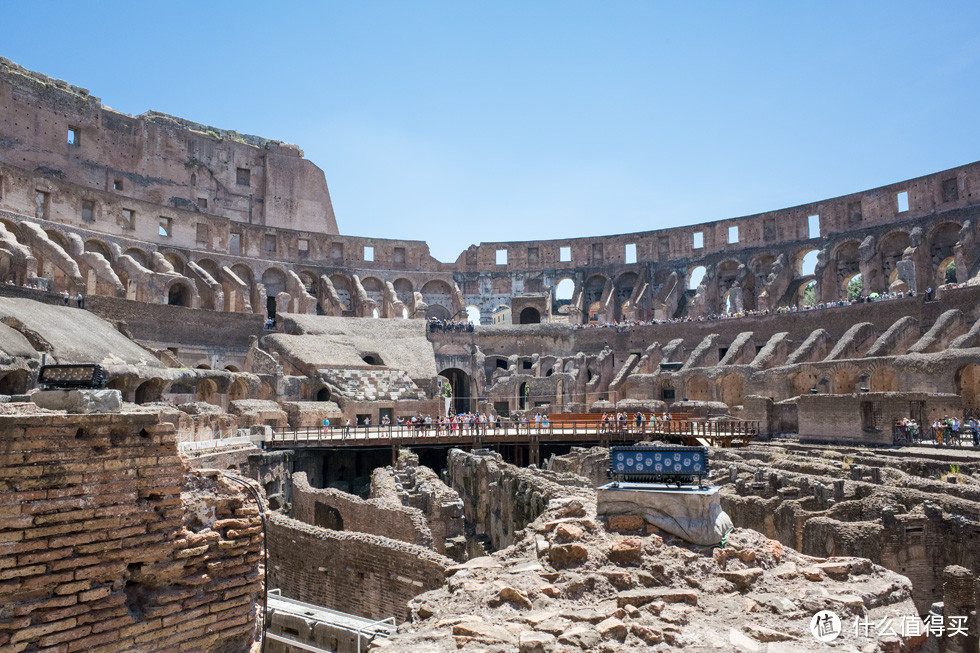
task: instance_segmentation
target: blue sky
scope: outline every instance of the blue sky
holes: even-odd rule
[[[711,3],[609,2],[256,2],[4,2],[4,34],[0,54],[30,68],[88,88],[107,105],[130,114],[155,109],[199,122],[296,143],[326,173],[341,234],[426,240],[438,259],[452,262],[470,243],[599,235],[663,228],[781,208],[886,184],[980,159],[980,2],[831,2]]]

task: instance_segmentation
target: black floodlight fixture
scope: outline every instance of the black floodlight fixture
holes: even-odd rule
[[[635,445],[637,446],[614,446],[610,448],[610,460],[609,477],[616,480],[646,483],[657,483],[683,485],[702,485],[709,472],[708,459],[708,451],[706,447]]]
[[[98,364],[79,364],[77,365],[46,365],[41,367],[38,378],[39,384],[46,389],[104,388],[107,382],[105,370]]]

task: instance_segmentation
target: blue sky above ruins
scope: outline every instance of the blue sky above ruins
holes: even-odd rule
[[[973,2],[766,3],[542,2],[340,2],[84,3],[60,2],[6,4],[3,55],[30,69],[88,88],[112,108],[136,114],[153,109],[211,125],[296,143],[327,175],[341,233],[426,240],[439,260],[452,261],[469,243],[624,233],[714,220],[815,201],[979,160],[977,108],[980,104],[980,4]]]

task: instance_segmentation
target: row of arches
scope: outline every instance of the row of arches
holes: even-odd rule
[[[51,291],[85,292],[222,311],[270,313],[282,310],[355,316],[460,318],[464,308],[453,280],[440,278],[417,282],[401,276],[389,281],[372,273],[362,278],[343,272],[323,274],[315,270],[290,268],[274,263],[261,267],[239,261],[227,265],[212,257],[191,258],[179,250],[114,244],[90,235],[4,219],[2,226],[20,242],[29,243],[39,276],[49,279]],[[973,272],[969,260],[956,262],[963,224],[949,219],[928,228],[894,229],[879,237],[849,238],[828,245],[822,253],[807,245],[790,254],[762,253],[745,262],[731,257],[711,266],[700,265],[684,270],[642,268],[626,270],[617,275],[593,274],[577,279],[570,275],[559,277],[553,289],[554,312],[569,314],[572,322],[611,321],[649,318],[673,282],[693,299],[692,306],[703,312],[723,313],[846,298],[858,274],[864,292],[885,292],[899,282],[900,263],[905,260],[914,262],[917,285],[934,287]],[[9,278],[18,276],[18,254],[9,246],[0,247],[0,273]],[[495,295],[511,293],[510,277],[496,277],[492,282]]]

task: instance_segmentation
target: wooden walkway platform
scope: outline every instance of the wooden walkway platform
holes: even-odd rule
[[[400,447],[455,446],[466,448],[483,448],[492,444],[526,445],[529,449],[528,463],[540,464],[540,445],[545,444],[569,444],[581,446],[608,446],[612,444],[629,444],[645,441],[662,441],[692,446],[735,447],[745,446],[758,435],[759,422],[740,420],[709,421],[689,419],[645,424],[641,430],[628,425],[605,428],[600,425],[575,422],[552,424],[548,426],[467,427],[451,431],[445,429],[390,426],[351,427],[348,432],[342,427],[297,429],[274,431],[272,437],[262,442],[265,449],[297,449],[312,448],[323,449],[392,448],[394,460]]]

